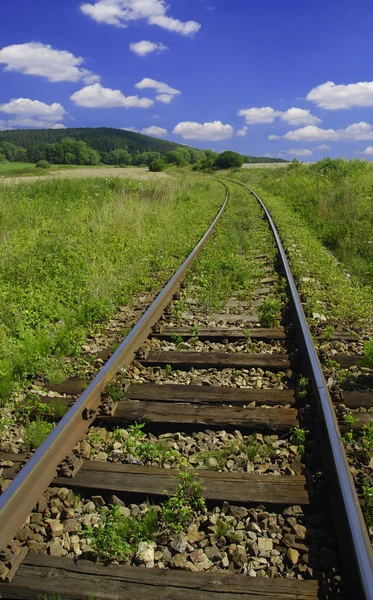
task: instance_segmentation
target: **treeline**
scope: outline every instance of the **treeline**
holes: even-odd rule
[[[17,130],[0,132],[0,161],[39,163],[41,161],[47,161],[52,164],[96,165],[100,163],[112,165],[143,165],[152,166],[154,170],[161,170],[168,165],[184,166],[190,164],[194,165],[195,170],[209,171],[215,168],[229,168],[233,166],[241,166],[243,162],[282,162],[282,159],[271,159],[260,157],[243,156],[233,151],[227,165],[220,157],[226,153],[217,154],[211,150],[203,151],[179,144],[124,130],[105,128],[83,128],[64,130]]]

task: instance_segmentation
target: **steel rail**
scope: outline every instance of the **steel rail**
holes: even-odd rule
[[[354,587],[353,594],[354,599],[373,600],[373,555],[372,548],[347,458],[331,398],[327,386],[303,308],[291,271],[281,240],[271,215],[260,197],[249,187],[234,180],[230,180],[248,190],[258,201],[262,207],[275,239],[278,250],[288,283],[305,351],[305,356],[309,364],[313,382],[313,387],[317,400],[318,409],[325,428],[333,462],[333,469],[338,492],[343,504],[344,515],[348,528],[347,534],[351,544],[349,551],[349,562],[354,561],[358,575],[358,580],[353,583],[359,585],[359,590]]]
[[[109,382],[118,372],[120,368],[130,364],[136,352],[147,338],[153,326],[158,320],[180,286],[186,273],[197,257],[203,245],[211,235],[225,208],[229,195],[229,190],[225,183],[219,182],[226,188],[226,196],[223,204],[209,228],[186,259],[112,356],[39,448],[28,461],[9,486],[0,497],[0,550],[9,544],[55,476],[58,465],[72,450],[76,443],[83,435],[95,418],[101,398],[101,394]]]

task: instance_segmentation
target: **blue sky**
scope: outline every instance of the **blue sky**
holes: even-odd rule
[[[133,129],[200,148],[231,149],[247,154],[318,160],[326,156],[373,157],[373,77],[371,63],[373,44],[373,5],[364,0],[355,2],[315,0],[308,3],[269,0],[265,3],[231,0],[67,0],[61,2],[40,0],[16,0],[3,3],[0,27],[0,129],[15,128],[104,126]]]

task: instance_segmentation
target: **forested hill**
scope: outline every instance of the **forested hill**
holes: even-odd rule
[[[107,153],[119,149],[125,149],[131,154],[138,152],[153,151],[163,153],[185,146],[172,142],[155,138],[138,133],[120,129],[108,128],[70,128],[66,129],[18,130],[9,130],[0,132],[0,141],[6,141],[25,148],[28,152],[35,146],[41,146],[47,144],[55,143],[66,137],[73,138],[78,141],[83,141],[93,148],[101,153]]]
[[[243,162],[278,162],[282,160],[262,157],[243,156],[233,152],[228,151],[219,154],[210,150],[203,151],[185,145],[163,140],[127,130],[108,128],[70,128],[72,129],[12,130],[0,131],[0,161],[39,163],[46,160],[49,164],[61,164],[96,165],[100,163],[118,165],[149,165],[156,161],[156,169],[162,169],[162,165],[171,164],[182,166],[190,164],[196,165],[196,169],[209,170],[216,168],[228,168],[234,166],[241,166]]]

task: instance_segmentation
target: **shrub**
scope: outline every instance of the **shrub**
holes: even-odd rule
[[[35,168],[44,169],[48,169],[51,167],[50,163],[46,160],[41,160],[36,163]]]
[[[243,157],[239,153],[227,150],[223,152],[216,157],[215,162],[215,167],[222,169],[228,169],[236,167],[242,167],[243,161]]]
[[[163,171],[166,167],[166,165],[163,160],[159,159],[155,159],[157,160],[152,161],[149,166],[149,170],[152,172],[158,172]]]

